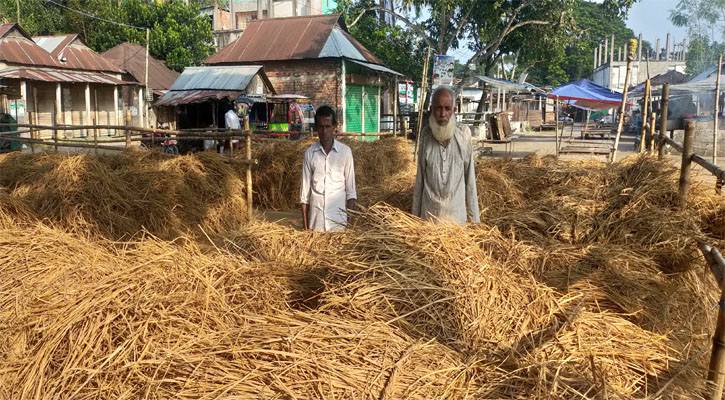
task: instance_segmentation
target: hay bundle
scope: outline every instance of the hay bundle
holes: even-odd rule
[[[5,230],[0,233],[0,242],[7,251],[0,255],[0,317],[4,322],[0,327],[0,392],[6,398],[126,398],[155,397],[196,398],[200,395],[257,398],[284,396],[298,398],[369,396],[388,398],[459,398],[473,386],[490,384],[488,379],[476,379],[469,362],[457,353],[437,343],[421,341],[387,325],[291,310],[284,302],[288,295],[285,280],[295,276],[296,271],[284,265],[250,264],[226,252],[203,254],[190,242],[174,244],[150,240],[127,244],[121,250],[102,243],[42,227],[32,230]]]
[[[125,152],[121,154],[96,157],[89,155],[68,155],[57,153],[34,155],[9,154],[0,158],[0,167],[3,171],[0,184],[8,188],[9,195],[37,216],[79,231],[91,230],[112,238],[128,236],[144,230],[161,237],[170,239],[195,230],[200,226],[209,232],[218,232],[244,222],[246,213],[245,188],[240,176],[223,158],[211,153],[171,158],[152,153]]]

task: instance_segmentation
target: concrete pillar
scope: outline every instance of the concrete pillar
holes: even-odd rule
[[[64,120],[62,110],[62,101],[61,96],[62,94],[61,83],[56,83],[56,90],[55,113],[55,124],[64,124]]]
[[[257,0],[257,18],[260,19],[260,20],[264,18],[263,15],[263,11],[262,0]]]
[[[640,61],[642,58],[642,34],[640,33],[638,37],[638,46],[637,61]],[[625,58],[626,56],[626,49],[625,51]]]
[[[230,0],[229,4],[230,8],[230,29],[234,30],[235,29],[237,28],[236,22],[236,18],[235,5],[234,7],[235,0]]]
[[[670,33],[668,33],[666,39],[666,47],[665,60],[668,61],[670,60]]]
[[[595,71],[598,66],[597,63],[597,58],[598,52],[597,54],[597,49],[595,46],[593,54],[594,57],[593,62],[593,68]]]
[[[619,61],[623,61],[622,58],[622,49],[621,45],[618,49],[618,55],[617,60]]]
[[[21,116],[18,113],[18,119],[17,123],[28,123],[29,119],[29,112],[27,92],[27,84],[25,80],[20,80],[20,94],[23,105],[24,115],[21,122]],[[17,108],[16,111],[17,113]]]
[[[609,41],[608,36],[606,39],[605,37],[604,48],[603,58],[603,62],[605,65],[608,61],[609,47]]]
[[[297,8],[298,4],[297,0],[292,0],[293,16],[298,16],[298,12]]]
[[[144,99],[143,88],[139,86],[138,91],[138,116],[139,126],[141,127],[145,127],[144,114],[145,116],[144,103]]]
[[[613,65],[614,57],[614,49],[615,37],[613,33],[611,36],[610,48],[610,52],[609,56],[610,60],[610,65]]]
[[[654,57],[654,61],[659,61],[660,57],[660,41],[659,37],[656,41],[656,44]]]
[[[274,0],[268,0],[268,16],[269,18],[273,18],[275,17],[274,8]]]
[[[600,66],[602,65],[602,55],[603,45],[600,41],[598,55],[598,60],[597,65]]]
[[[85,113],[84,124],[87,125],[91,125],[92,123],[91,119],[90,92],[90,84],[86,82],[84,94],[86,95],[84,96],[85,102]],[[88,134],[88,130],[86,130],[85,135],[87,138]]]
[[[120,125],[119,116],[119,105],[118,98],[119,100],[118,91],[118,86],[114,86],[114,95],[113,93],[114,99],[114,125]],[[115,136],[115,129],[114,131],[113,130]]]

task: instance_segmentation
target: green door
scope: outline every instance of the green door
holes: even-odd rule
[[[347,84],[345,96],[346,104],[345,116],[346,120],[346,132],[353,132],[362,133],[362,111],[363,107],[362,98],[362,91],[363,87],[361,85]]]
[[[379,132],[378,119],[379,93],[379,87],[365,87],[364,104],[364,119],[365,123],[364,126],[365,133],[375,133]],[[375,140],[379,138],[376,136],[369,137],[365,137],[366,140]]]

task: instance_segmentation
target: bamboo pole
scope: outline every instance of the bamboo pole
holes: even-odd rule
[[[650,132],[649,138],[647,142],[648,146],[648,152],[653,154],[654,150],[654,141],[655,143],[654,137],[656,129],[655,130],[656,124],[656,114],[655,112],[651,112],[650,123],[650,129],[649,134]]]
[[[414,161],[416,161],[419,149],[420,138],[422,127],[422,120],[424,101],[426,93],[427,85],[427,81],[428,67],[431,50],[429,45],[425,63],[423,67],[423,71],[422,78],[420,106],[417,124],[417,131],[415,148],[414,155]]]
[[[680,173],[678,197],[680,209],[684,209],[687,204],[687,198],[690,185],[690,174],[692,159],[693,144],[695,125],[695,121],[688,121],[686,125],[683,144],[681,170]]]
[[[647,79],[645,83],[645,89],[644,102],[641,114],[640,140],[640,153],[644,152],[645,146],[646,127],[646,123],[648,119],[648,103],[650,95],[651,89],[651,84],[650,79]]]
[[[397,136],[398,128],[397,130],[398,116],[398,103],[399,99],[398,86],[397,79],[393,78],[393,90],[392,92],[394,96],[393,99],[393,137]]]
[[[246,173],[246,185],[247,197],[248,219],[251,221],[253,218],[253,210],[252,173],[252,164],[247,164]],[[246,135],[246,160],[249,162],[252,158],[251,135]],[[249,117],[245,115],[244,120],[244,130],[249,132]]]
[[[624,119],[626,108],[628,88],[630,80],[631,65],[635,55],[634,53],[637,46],[637,39],[630,39],[628,43],[627,59],[624,90],[623,90],[622,101],[617,129],[614,146],[611,159],[612,163],[616,162],[617,151],[623,127]]]
[[[403,138],[407,138],[407,130],[408,132],[407,124],[407,120],[403,119],[402,120],[402,136]]]
[[[658,148],[658,158],[660,161],[664,159],[665,139],[666,135],[667,123],[667,119],[669,99],[669,83],[665,83],[662,90],[662,96],[660,102],[660,126]]]
[[[558,95],[555,101],[555,148],[556,156],[558,159],[559,153],[559,106]]]
[[[707,377],[707,381],[710,391],[706,398],[710,400],[718,400],[722,399],[723,389],[725,385],[725,293],[725,286],[720,282],[721,295],[720,297],[718,314],[715,332],[713,336],[713,348],[710,360]]]
[[[713,153],[712,160],[713,164],[717,164],[717,144],[719,124],[719,107],[720,87],[722,68],[722,52],[719,57],[716,82],[715,99],[714,119],[713,142]]]

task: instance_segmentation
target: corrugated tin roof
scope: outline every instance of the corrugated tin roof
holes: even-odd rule
[[[201,103],[211,99],[221,100],[222,99],[233,99],[243,94],[243,91],[231,91],[209,90],[187,90],[183,91],[168,91],[153,105],[160,106],[172,106],[182,104]]]
[[[33,41],[53,56],[57,57],[64,48],[79,36],[76,34],[65,34],[67,35],[43,36],[33,36]]]
[[[146,48],[139,45],[126,42],[118,45],[101,54],[105,59],[132,75],[141,85],[145,85],[145,72]],[[174,82],[181,74],[168,68],[164,62],[149,55],[149,86],[154,89],[169,89]]]
[[[77,34],[70,34],[66,35],[44,36],[33,37],[33,40],[44,49],[57,59],[59,64],[66,68],[93,71],[122,72],[122,70],[85,45],[79,38]]]
[[[315,59],[325,57],[344,57],[377,64],[383,64],[351,36],[347,33],[339,15],[325,15],[285,18],[276,18],[251,21],[241,37],[206,60],[206,64],[223,64],[304,59]]]
[[[370,69],[374,71],[388,73],[401,76],[403,75],[386,67],[380,65],[354,60],[348,60],[354,63],[362,66],[366,68]]]
[[[124,85],[135,84],[132,82],[125,82],[103,73],[81,72],[62,70],[30,69],[25,68],[21,69],[12,69],[0,71],[0,78],[15,79],[19,79],[49,82],[74,83],[91,83],[115,85]]]
[[[0,26],[0,60],[12,64],[16,64],[46,66],[56,67],[60,66],[56,59],[34,42],[30,36],[28,36],[20,26],[16,24],[4,24]],[[12,32],[16,32],[20,35],[14,36],[9,36]]]
[[[224,66],[190,67],[186,68],[169,89],[170,91],[191,90],[229,90],[244,91],[256,74],[260,73],[266,82],[271,87],[262,69],[262,66],[256,65],[248,65],[246,66]]]

